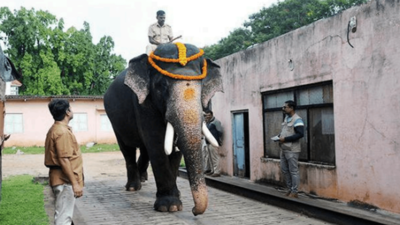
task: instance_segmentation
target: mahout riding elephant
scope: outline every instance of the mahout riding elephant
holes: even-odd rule
[[[222,80],[218,65],[203,56],[204,51],[190,44],[170,43],[161,45],[149,56],[144,54],[130,60],[128,68],[116,77],[104,96],[105,109],[114,130],[120,148],[126,161],[127,177],[126,189],[136,191],[141,189],[140,179],[146,173],[147,163],[150,160],[157,187],[156,200],[154,204],[154,210],[165,212],[182,211],[182,204],[176,182],[180,162],[183,153],[192,194],[195,205],[192,210],[194,215],[203,214],[208,204],[208,197],[203,170],[203,160],[201,148],[201,137],[203,133],[211,143],[218,145],[204,124],[203,109],[207,108],[212,97],[218,91],[223,92]],[[140,148],[140,158],[136,163],[136,148]],[[176,146],[180,151],[175,150]]]

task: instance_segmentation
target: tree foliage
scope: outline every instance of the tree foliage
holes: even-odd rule
[[[55,16],[46,11],[35,11],[35,9],[28,10],[22,7],[12,13],[6,6],[0,9],[0,31],[6,35],[8,40],[6,53],[13,61],[16,67],[23,76],[22,81],[24,87],[19,93],[27,95],[103,95],[113,78],[121,71],[125,68],[125,59],[112,53],[114,46],[114,40],[109,36],[103,36],[97,45],[93,43],[89,23],[84,22],[82,30],[72,27],[64,31],[64,21],[62,18],[58,20]]]
[[[228,35],[228,37],[222,39],[216,44],[204,47],[204,50],[207,57],[215,60],[245,49],[253,45],[267,41],[278,36],[314,22],[320,19],[329,17],[337,14],[348,8],[365,3],[369,0],[286,0],[275,4],[274,4],[268,8],[263,7],[260,11],[249,16],[249,20],[244,22],[243,27],[236,29]]]

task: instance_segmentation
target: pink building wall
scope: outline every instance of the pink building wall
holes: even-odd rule
[[[380,0],[347,10],[337,16],[321,20],[251,48],[216,61],[221,67],[225,93],[217,93],[212,101],[214,114],[223,123],[225,136],[222,148],[226,156],[221,159],[222,171],[229,175],[233,175],[232,120],[232,111],[249,110],[250,180],[255,181],[263,180],[278,181],[283,180],[279,167],[279,159],[265,159],[264,154],[262,92],[276,90],[326,81],[332,81],[334,97],[334,117],[336,166],[315,165],[307,163],[300,163],[301,182],[300,191],[311,192],[323,197],[336,198],[346,202],[356,200],[393,212],[400,213],[400,151],[400,121],[397,117],[400,110],[400,1]],[[353,48],[347,42],[347,28],[349,20],[355,15],[357,19],[357,32],[348,34]],[[290,58],[295,65],[292,71],[288,65]]]
[[[16,146],[44,146],[44,143],[48,129],[50,128],[54,121],[48,109],[48,104],[52,98],[48,97],[33,97],[15,96],[11,98],[8,96],[6,103],[6,114],[17,113],[23,113],[23,133],[16,133],[12,134],[9,140],[5,142],[5,147]],[[77,98],[68,98],[73,111],[75,114],[80,113],[87,113],[87,131],[74,132],[77,140],[79,144],[83,145],[89,142],[104,143],[110,144],[117,142],[113,131],[101,131],[101,121],[100,116],[105,113],[102,97],[89,98],[83,98],[78,96]]]

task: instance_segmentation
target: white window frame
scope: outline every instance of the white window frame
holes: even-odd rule
[[[107,115],[108,114],[100,114],[100,118],[101,130],[102,131],[108,132],[113,131],[111,123]]]
[[[6,113],[4,124],[4,132],[7,134],[24,133],[24,127],[23,114],[21,113]]]

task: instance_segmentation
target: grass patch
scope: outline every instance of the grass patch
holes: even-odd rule
[[[3,154],[17,154],[18,151],[23,153],[24,154],[44,154],[44,147],[40,146],[24,147],[18,147],[14,146],[12,147],[7,147],[3,149]],[[82,153],[91,153],[104,152],[119,151],[119,147],[118,144],[97,144],[92,147],[89,148],[84,145],[80,146]]]
[[[2,198],[0,204],[0,224],[15,225],[27,224],[38,225],[48,225],[49,221],[44,208],[44,204],[43,185],[38,183],[33,183],[33,177],[29,175],[23,175],[19,176],[13,176],[2,181]]]
[[[85,146],[81,146],[81,149],[82,153],[90,153],[107,152],[120,151],[118,144],[97,144],[92,147],[89,148]]]
[[[180,167],[186,167],[184,159],[184,157],[181,158]]]
[[[23,152],[25,154],[44,154],[44,147],[35,146],[29,147],[18,147],[14,146],[12,147],[5,147],[3,150],[3,154],[16,154],[18,152]]]

